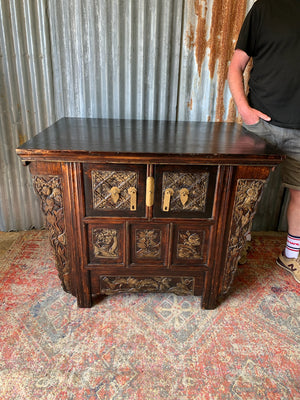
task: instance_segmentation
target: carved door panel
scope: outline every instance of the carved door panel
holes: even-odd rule
[[[157,265],[166,266],[167,262],[167,248],[169,236],[169,224],[150,223],[146,223],[138,223],[130,225],[130,266],[139,265]]]
[[[211,225],[202,225],[193,223],[185,224],[174,224],[173,233],[173,239],[171,268],[180,268],[183,266],[201,266],[208,264],[208,251],[210,242],[211,230]]]
[[[90,263],[100,264],[104,264],[125,265],[124,236],[124,223],[98,223],[96,224],[90,224],[88,227],[89,258]]]
[[[86,207],[86,214],[92,216],[103,216],[126,217],[130,216],[135,217],[141,217],[145,215],[145,193],[146,171],[146,166],[142,165],[122,165],[88,164],[84,166],[84,176]]]
[[[155,170],[155,189],[156,187],[153,215],[157,217],[188,218],[211,218],[213,208],[217,171],[217,167],[213,166],[172,166],[167,165],[163,166],[157,166]]]

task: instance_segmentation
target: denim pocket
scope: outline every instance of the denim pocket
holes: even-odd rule
[[[266,128],[263,123],[262,119],[259,119],[259,121],[257,123],[249,125],[244,123],[243,124],[244,128],[249,131],[259,135],[267,132]]]
[[[257,123],[253,124],[247,124],[243,122],[244,127],[247,129],[251,130],[252,128],[254,129],[259,126],[262,122],[262,121],[260,118]]]

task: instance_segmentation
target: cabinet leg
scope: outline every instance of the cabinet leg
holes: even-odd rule
[[[77,304],[79,308],[90,308],[92,307],[92,303],[91,296],[86,297],[88,298],[83,298],[82,296],[78,296],[77,299]]]
[[[204,291],[202,299],[201,306],[202,309],[211,310],[217,308],[220,303],[218,297],[213,294],[211,294],[207,296]]]
[[[78,288],[76,298],[77,296],[77,303],[78,307],[83,308],[91,308],[92,306],[92,298],[90,288],[88,283],[85,285],[84,286],[82,281],[82,285]]]
[[[204,303],[202,299],[202,301],[201,308],[207,310],[212,310],[216,309],[219,304],[217,301],[212,301],[209,303]]]

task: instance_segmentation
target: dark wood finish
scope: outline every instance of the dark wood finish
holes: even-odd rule
[[[173,163],[201,164],[232,163],[250,165],[272,165],[277,163],[280,156],[274,150],[258,139],[247,135],[241,136],[242,129],[240,125],[232,123],[148,121],[101,119],[68,118],[63,118],[22,145],[17,151],[23,161],[45,161],[50,160],[95,162],[104,161],[134,163],[149,162],[158,164],[165,163]]]
[[[214,198],[216,178],[218,166],[189,166],[179,165],[178,166],[174,165],[160,165],[156,167],[155,172],[156,180],[155,185],[156,189],[153,210],[153,217],[190,218],[210,218],[212,215],[212,211],[214,203]],[[174,192],[170,204],[170,208],[168,212],[163,211],[163,198],[167,187],[173,188]],[[180,190],[185,187],[189,190],[188,201],[184,206],[180,201]],[[201,183],[201,177],[207,175],[207,183],[205,177]],[[200,186],[203,182],[203,187]],[[205,204],[202,203],[205,199]]]
[[[111,216],[115,217],[120,216],[124,217],[129,216],[141,217],[145,216],[145,195],[146,173],[146,165],[127,165],[105,164],[84,164],[84,176],[86,203],[86,215],[97,216]],[[121,198],[119,202],[120,207],[116,207],[107,188],[121,184],[122,189],[119,195]],[[134,186],[137,190],[137,200],[136,209],[133,213],[130,208],[130,196],[127,189]],[[101,198],[96,207],[93,206],[94,198],[98,198],[101,191]],[[95,174],[97,174],[98,181],[93,183],[92,181],[95,180]],[[102,177],[102,182],[99,181]]]
[[[55,254],[58,272],[64,289],[77,297],[79,307],[91,307],[93,297],[122,292],[170,292],[184,295],[191,294],[202,296],[202,308],[213,309],[229,291],[245,239],[248,232],[265,182],[271,170],[284,158],[277,150],[268,146],[258,138],[245,134],[239,125],[231,123],[210,123],[114,120],[65,118],[57,122],[18,148],[17,153],[25,164],[30,162],[30,169],[46,220]],[[154,201],[149,194],[147,190],[154,190]],[[147,186],[146,182],[149,177],[155,178]]]

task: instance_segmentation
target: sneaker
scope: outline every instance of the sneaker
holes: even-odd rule
[[[283,254],[280,254],[276,261],[277,265],[283,268],[291,273],[296,281],[299,283],[300,283],[300,259],[288,258],[282,253]]]

